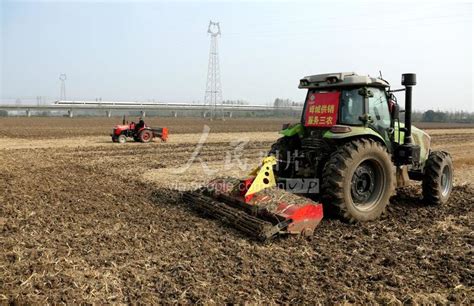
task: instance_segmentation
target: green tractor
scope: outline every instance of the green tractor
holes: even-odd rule
[[[448,152],[431,150],[429,134],[411,125],[412,97],[412,90],[416,82],[416,74],[403,74],[401,83],[406,88],[391,90],[388,82],[383,79],[349,73],[333,73],[309,76],[300,80],[299,88],[308,89],[300,124],[285,125],[280,133],[283,135],[272,147],[269,154],[276,157],[277,163],[273,168],[279,183],[283,184],[289,180],[302,179],[317,180],[319,189],[309,196],[322,202],[326,208],[331,208],[349,222],[366,221],[376,219],[383,213],[396,188],[405,186],[409,180],[422,181],[423,198],[427,203],[440,204],[447,202],[452,190],[453,178],[453,164]],[[405,123],[400,123],[399,115],[401,111],[394,92],[405,91]]]

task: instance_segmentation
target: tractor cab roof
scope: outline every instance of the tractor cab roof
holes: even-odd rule
[[[368,76],[357,75],[356,73],[352,72],[341,72],[339,73],[331,73],[307,76],[300,80],[298,88],[312,88],[310,89],[318,88],[325,89],[323,88],[333,89],[339,87],[368,86],[381,87],[385,88],[390,86],[388,82],[380,78],[375,78]]]

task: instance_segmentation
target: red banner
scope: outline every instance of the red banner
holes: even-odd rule
[[[340,92],[330,92],[326,93],[313,93],[309,94],[308,99],[306,103],[305,120],[305,126],[312,127],[329,127],[335,125],[337,120],[338,108],[339,102]]]

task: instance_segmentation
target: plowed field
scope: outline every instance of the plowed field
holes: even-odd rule
[[[192,188],[218,175],[242,176],[256,165],[278,135],[275,131],[287,120],[229,120],[225,122],[212,122],[209,136],[201,135],[205,120],[183,118],[151,121],[157,125],[168,125],[171,130],[169,142],[113,144],[107,135],[113,120],[89,119],[8,118],[0,120],[0,219],[0,303],[126,303],[130,302],[147,303],[221,303],[225,302],[338,303],[474,303],[473,267],[474,129],[429,129],[434,147],[447,150],[452,154],[455,168],[455,185],[450,202],[441,207],[427,206],[420,200],[421,192],[418,184],[403,189],[392,199],[387,213],[381,220],[357,225],[348,224],[336,219],[324,219],[311,238],[283,237],[262,244],[233,229],[197,214],[179,200],[179,190]],[[203,146],[196,146],[201,138]]]

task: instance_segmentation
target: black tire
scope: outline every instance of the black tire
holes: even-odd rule
[[[112,141],[114,142],[118,142],[118,138],[116,136],[112,136]]]
[[[268,156],[274,156],[278,160],[277,164],[274,168],[274,172],[277,176],[282,177],[290,177],[292,173],[292,167],[288,163],[288,158],[290,154],[296,150],[301,146],[301,142],[298,135],[293,135],[295,136],[287,137],[287,136],[279,138],[271,147],[270,152],[269,150]]]
[[[140,132],[139,137],[141,142],[146,143],[150,142],[153,138],[153,132],[150,130],[145,129]]]
[[[448,152],[440,151],[431,152],[425,165],[423,181],[422,183],[423,197],[424,201],[428,203],[437,205],[446,203],[451,193],[453,185],[453,165],[451,157]]]
[[[323,171],[321,188],[322,200],[325,207],[330,209],[349,222],[367,221],[376,219],[383,214],[388,203],[395,190],[395,178],[394,167],[389,154],[383,145],[371,139],[360,139],[351,141],[340,146],[330,156],[324,167]]]

